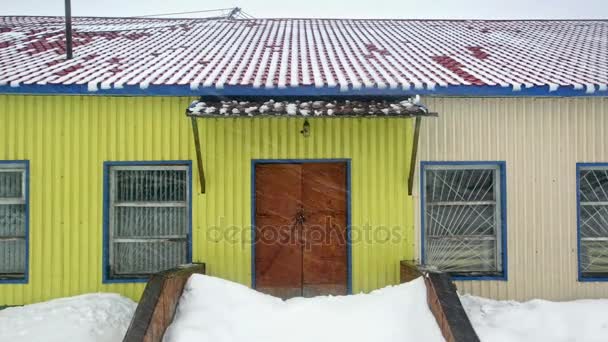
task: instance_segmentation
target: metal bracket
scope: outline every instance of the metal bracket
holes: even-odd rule
[[[421,121],[421,116],[416,116],[415,121],[414,138],[413,143],[410,163],[410,167],[408,179],[408,195],[411,196],[413,191],[414,174],[415,174],[417,158],[418,147]]]
[[[206,190],[205,176],[204,171],[203,164],[201,147],[198,128],[197,121],[196,117],[191,117],[192,129],[194,139],[196,155],[197,159],[197,166],[199,175],[200,187],[201,194],[205,194]]]

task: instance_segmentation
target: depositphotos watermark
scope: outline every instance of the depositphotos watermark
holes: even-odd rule
[[[220,224],[209,227],[204,233],[207,241],[214,243],[243,244],[250,244],[254,238],[254,244],[275,245],[302,245],[309,247],[323,245],[343,245],[348,244],[355,245],[359,243],[372,244],[399,243],[403,241],[408,231],[412,231],[413,227],[361,224],[363,225],[351,225],[348,229],[344,223],[340,223],[328,216],[323,222],[316,224],[297,223],[281,224],[266,224],[254,226],[224,225],[220,218]]]

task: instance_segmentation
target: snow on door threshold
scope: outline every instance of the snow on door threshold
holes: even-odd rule
[[[323,296],[311,298],[295,298],[284,301],[278,298],[263,294],[242,285],[213,277],[198,274],[191,277],[185,287],[173,322],[165,334],[164,342],[183,342],[206,341],[225,342],[232,341],[262,342],[336,341],[365,342],[444,341],[439,328],[427,305],[426,298],[426,289],[423,279],[419,278],[411,282],[374,291],[368,294],[360,294],[345,296]]]

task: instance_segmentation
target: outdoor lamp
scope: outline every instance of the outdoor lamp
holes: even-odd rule
[[[303,125],[302,129],[300,133],[305,137],[308,137],[310,134],[310,125],[308,121],[309,120],[305,120],[303,124]]]

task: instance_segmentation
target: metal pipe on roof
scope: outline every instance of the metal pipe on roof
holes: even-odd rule
[[[65,22],[66,28],[65,32],[66,44],[66,58],[68,59],[72,59],[73,57],[72,46],[72,34],[71,11],[71,0],[65,0]]]

